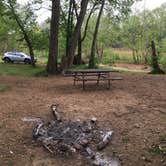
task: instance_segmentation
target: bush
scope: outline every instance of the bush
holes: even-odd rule
[[[103,56],[101,59],[101,63],[104,64],[112,64],[118,61],[119,59],[120,61],[119,55],[115,53],[111,53],[111,54]]]
[[[162,52],[166,52],[166,39],[165,37],[162,41],[162,49],[161,47]]]
[[[166,56],[162,56],[159,61],[159,64],[161,64],[161,68],[166,72]]]

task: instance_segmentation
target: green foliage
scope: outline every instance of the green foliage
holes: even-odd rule
[[[131,53],[131,51],[129,50],[113,49],[111,48],[106,48],[104,51],[104,53],[101,59],[101,57],[98,58],[99,63],[106,64],[121,63],[134,63],[133,60]]]
[[[112,54],[104,55],[101,59],[101,63],[104,64],[112,64],[118,62],[120,59],[118,55],[119,54],[114,53],[110,53]]]
[[[161,56],[160,60],[159,58],[159,64],[161,64],[161,68],[166,72],[166,56],[162,55],[164,56]]]
[[[73,65],[72,68],[75,69],[87,69],[88,67],[88,65],[87,64],[84,64],[80,65]]]
[[[166,155],[166,135],[162,136],[160,136],[159,141],[159,143],[152,146],[149,150],[149,152],[159,155],[158,154]]]
[[[43,51],[42,50],[48,51],[49,43],[49,30],[47,29],[40,29],[36,27],[36,29],[35,27],[32,31],[33,34],[31,38],[33,46],[34,49],[39,51]]]
[[[166,37],[162,39],[162,43],[161,52],[162,52],[166,53]]]
[[[111,47],[118,49],[119,48],[124,48],[136,50],[141,57],[140,63],[144,63],[145,56],[147,56],[148,64],[151,64],[151,51],[147,49],[149,49],[149,44],[153,39],[156,44],[161,55],[159,58],[159,62],[164,70],[166,70],[166,25],[166,5],[162,5],[161,7],[157,8],[152,11],[139,12],[133,13],[127,18],[129,10],[129,6],[133,3],[133,0],[128,1],[129,5],[126,7],[127,2],[124,6],[123,3],[126,1],[108,1],[112,5],[106,5],[107,11],[103,14],[101,22],[97,41],[97,45],[98,49],[103,49],[104,53],[102,57],[97,57],[95,60],[97,64],[103,63],[104,64],[111,64],[120,62],[125,63],[134,63],[132,52],[121,51],[117,51],[111,50]],[[50,19],[44,21],[41,25],[37,25],[36,21],[36,17],[33,9],[29,6],[15,5],[17,13],[24,24],[26,29],[30,35],[31,40],[35,51],[35,55],[42,64],[46,64],[48,57]],[[0,1],[0,15],[1,13],[0,22],[0,51],[1,55],[6,51],[22,51],[26,53],[28,52],[22,35],[11,13],[7,10],[7,6],[3,3],[8,1]],[[66,35],[66,25],[68,9],[68,1],[64,1],[64,3],[62,6],[63,11],[60,18],[59,39],[59,61],[61,58],[61,56],[65,55]],[[89,57],[91,47],[91,43],[97,17],[97,12],[94,12],[88,26],[87,35],[83,43],[83,57],[87,62]],[[83,34],[85,26],[86,18],[82,27],[82,32]],[[11,67],[11,74],[15,73],[13,72]],[[87,10],[88,15],[89,10]],[[73,25],[76,20],[74,20]],[[14,3],[17,1],[13,1]],[[116,12],[112,12],[116,10]]]
[[[157,154],[161,154],[166,155],[166,150],[161,150],[159,146],[160,145],[155,145],[149,149],[149,152],[152,153]]]

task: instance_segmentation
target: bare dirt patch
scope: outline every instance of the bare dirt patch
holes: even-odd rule
[[[132,71],[142,72],[147,73],[151,71],[151,67],[145,65],[135,64],[120,63],[116,63],[114,66],[115,69],[123,70]]]
[[[84,92],[80,84],[74,87],[70,78],[65,78],[61,76],[44,78],[27,78],[3,76],[0,77],[0,85],[10,87],[0,92],[0,165],[5,166],[54,166],[62,166],[75,165],[79,166],[87,165],[77,156],[69,157],[53,156],[32,141],[32,129],[35,125],[34,123],[24,122],[21,119],[25,117],[39,117],[46,120],[50,120],[52,117],[49,110],[50,105],[56,103],[60,104],[60,108],[64,113],[66,119],[79,119],[84,120],[95,116],[99,120],[99,125],[114,131],[113,139],[110,145],[106,149],[106,153],[109,155],[115,154],[121,159],[125,166],[142,166],[146,165],[153,166],[162,166],[166,165],[165,160],[165,155],[152,153],[149,149],[155,144],[159,143],[160,136],[166,136],[166,76],[136,75],[119,74],[125,80],[112,82],[110,90],[106,90],[106,85],[102,84],[98,87],[93,84],[86,84],[86,89]]]

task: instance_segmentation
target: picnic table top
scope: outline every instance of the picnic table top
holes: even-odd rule
[[[115,72],[119,72],[117,70],[109,69],[69,69],[65,71],[68,73],[104,73]]]

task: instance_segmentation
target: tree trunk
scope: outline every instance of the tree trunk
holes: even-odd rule
[[[98,3],[94,3],[94,4],[88,16],[85,27],[82,39],[81,38],[81,42],[83,42],[86,36],[88,27],[89,21],[93,12],[95,11],[95,8],[97,4]]]
[[[103,49],[103,45],[101,43],[101,46],[97,46],[100,44],[96,44],[96,53],[98,57],[102,57],[104,52]]]
[[[66,32],[66,56],[68,56],[69,47],[69,43],[72,33],[71,24],[73,23],[71,21],[73,16],[72,15],[72,8],[73,0],[70,0],[69,5],[68,17],[67,21]]]
[[[134,48],[132,48],[132,53],[134,64],[138,63],[137,62],[136,57],[136,53]]]
[[[77,62],[78,65],[82,64],[82,45],[81,36],[81,32],[80,32],[78,40],[78,49]]]
[[[95,2],[88,16],[85,27],[83,35],[83,38],[81,35],[81,31],[78,38],[78,51],[77,55],[74,59],[74,60],[73,64],[77,64],[78,65],[82,64],[82,43],[84,40],[86,36],[88,25],[90,18],[95,8],[96,4]],[[75,0],[73,0],[73,5],[75,12],[77,20],[78,20],[78,15],[77,8]]]
[[[154,74],[164,74],[165,72],[164,71],[160,69],[158,62],[158,57],[157,57],[155,45],[154,41],[151,42],[152,56],[152,64],[153,70],[149,73]]]
[[[31,63],[33,67],[35,67],[34,54],[33,48],[32,44],[27,35],[24,36],[26,37],[24,37],[26,41],[27,45],[29,49],[29,53],[31,58]]]
[[[99,27],[102,14],[105,2],[105,0],[102,0],[102,3],[99,13],[97,20],[95,29],[94,33],[93,38],[91,49],[91,53],[89,63],[89,68],[95,68],[95,51],[97,39],[97,36]]]
[[[68,60],[68,67],[70,67],[73,63],[74,56],[77,45],[78,38],[80,33],[82,24],[85,16],[87,7],[89,0],[82,0],[81,2],[81,6],[80,13],[79,13],[77,22],[73,32],[72,37],[69,44],[69,50],[67,54]]]
[[[89,22],[91,16],[95,8],[96,4],[97,3],[95,3],[92,8],[88,16],[85,27],[83,35],[83,38],[81,35],[81,31],[78,39],[78,52],[77,57],[76,60],[77,58],[77,63],[78,65],[82,64],[82,44],[86,36]]]
[[[58,73],[57,59],[58,55],[58,39],[59,23],[60,7],[60,0],[52,0],[52,12],[50,28],[50,39],[49,50],[49,54],[47,66],[47,72],[50,74],[54,74]]]

